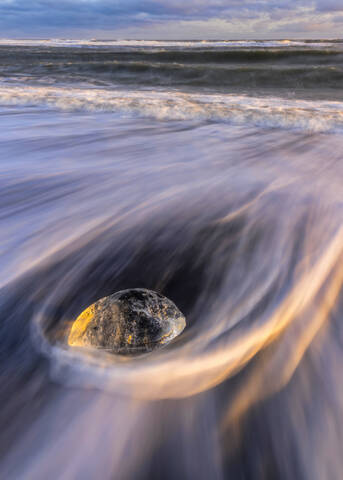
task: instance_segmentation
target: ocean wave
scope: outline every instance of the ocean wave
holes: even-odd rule
[[[196,120],[228,122],[239,125],[246,124],[267,127],[274,127],[292,129],[313,132],[343,131],[343,103],[330,101],[287,100],[277,97],[260,98],[243,95],[195,94],[176,91],[132,91],[126,90],[49,87],[32,87],[0,86],[0,102],[3,106],[16,105],[42,106],[55,108],[66,111],[75,111],[112,112],[122,115],[134,115],[151,117],[161,120]]]
[[[5,81],[15,77],[19,82],[23,77],[31,77],[31,82],[43,84],[74,84],[80,82],[91,85],[105,85],[112,86],[116,84],[161,87],[189,87],[195,90],[204,89],[215,91],[229,90],[235,88],[252,92],[257,88],[298,91],[302,89],[311,89],[326,95],[329,90],[335,90],[335,98],[341,95],[343,78],[343,49],[321,47],[308,49],[304,47],[274,48],[251,48],[223,49],[202,47],[196,48],[160,48],[146,50],[137,48],[128,50],[108,49],[71,48],[9,47],[0,46],[1,78]]]
[[[153,48],[143,49],[138,47],[125,49],[115,48],[100,48],[95,50],[86,45],[81,48],[56,48],[52,46],[45,49],[37,46],[19,45],[14,44],[4,45],[0,43],[0,59],[3,66],[15,66],[23,68],[28,68],[39,65],[43,62],[48,62],[52,66],[65,63],[71,65],[85,64],[94,62],[103,63],[112,61],[127,62],[133,61],[166,63],[195,64],[223,64],[255,62],[262,63],[268,62],[279,63],[285,66],[289,64],[309,64],[342,63],[343,51],[342,47],[335,44],[328,46],[324,44],[316,44],[314,48],[308,48],[306,44],[284,48],[280,45],[266,46],[262,48],[257,48],[253,45],[243,45],[239,48],[212,48],[205,44],[199,43],[193,48],[184,47],[180,48],[173,47],[167,48],[160,44]]]
[[[343,70],[341,66],[327,65],[276,66],[272,65],[239,65],[189,64],[137,61],[75,62],[67,62],[42,64],[26,69],[14,68],[7,70],[5,78],[11,76],[16,77],[20,80],[23,75],[30,75],[33,81],[43,83],[80,82],[113,84],[118,83],[137,85],[168,86],[187,86],[214,89],[237,87],[249,89],[260,88],[272,88],[297,90],[314,88],[318,90],[335,89],[340,91],[343,80]]]

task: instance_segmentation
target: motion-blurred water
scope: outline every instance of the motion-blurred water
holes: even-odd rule
[[[255,94],[251,75],[238,92],[227,84],[216,86],[162,84],[160,69],[149,86],[146,80],[126,85],[115,74],[105,86],[102,73],[86,81],[75,77],[80,68],[72,65],[78,54],[79,62],[92,52],[94,62],[106,55],[117,61],[120,55],[159,55],[170,65],[172,54],[187,57],[200,45],[91,45],[55,43],[2,46],[3,77],[0,86],[0,234],[0,352],[1,358],[0,477],[9,480],[91,479],[282,479],[337,480],[342,477],[343,391],[340,375],[343,360],[341,328],[343,237],[342,91],[337,87],[283,86],[277,91],[268,85]],[[138,358],[120,357],[68,347],[65,340],[68,325],[81,311],[96,300],[115,291],[136,287],[153,289],[173,300],[187,317],[186,331],[166,348]],[[313,51],[326,51],[340,60],[339,43],[221,45],[201,45],[208,56],[222,54],[226,68],[232,51],[258,58],[263,50],[276,70],[275,55],[285,63],[286,52],[304,52],[316,68]],[[70,55],[72,81],[56,70],[56,64]],[[43,63],[42,55],[50,56],[52,67]]]

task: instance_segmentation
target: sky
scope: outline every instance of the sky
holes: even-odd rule
[[[121,38],[144,39],[235,39],[252,38],[257,39],[280,38],[343,38],[343,0],[149,0],[145,1],[133,0],[0,0],[0,37],[5,38],[88,38],[111,39]]]

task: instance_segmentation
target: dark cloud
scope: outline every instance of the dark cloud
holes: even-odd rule
[[[226,17],[238,12],[243,9],[256,9],[265,8],[266,4],[264,0],[247,1],[241,0],[186,0],[150,0],[146,1],[128,0],[65,0],[54,1],[50,0],[14,0],[0,2],[0,21],[4,25],[6,21],[13,25],[22,24],[27,20],[35,23],[42,21],[55,23],[57,18],[63,18],[66,24],[78,24],[82,26],[90,20],[96,24],[121,24],[127,22],[129,25],[132,21],[165,20],[196,20],[217,17]]]
[[[341,0],[317,0],[315,4],[317,12],[343,12],[343,1]]]
[[[294,16],[294,22],[299,23],[297,12],[302,8],[306,7],[314,13],[328,13],[343,10],[343,0],[149,0],[145,1],[139,0],[0,0],[0,26],[3,36],[8,32],[14,31],[37,35],[41,31],[56,31],[63,35],[63,31],[86,30],[109,31],[159,24],[166,22],[178,22],[183,21],[204,22],[215,19],[230,21],[259,19],[263,15],[276,22],[285,18],[292,23],[288,17]]]

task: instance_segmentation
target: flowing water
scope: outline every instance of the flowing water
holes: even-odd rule
[[[339,41],[194,42],[34,41],[0,41],[0,313],[1,399],[0,422],[0,477],[11,480],[140,479],[338,480],[342,477],[343,403],[342,363],[343,205],[343,43]],[[170,298],[186,316],[187,326],[183,333],[165,348],[140,357],[124,357],[69,347],[65,341],[69,324],[89,305],[104,296],[128,288],[150,288]]]

